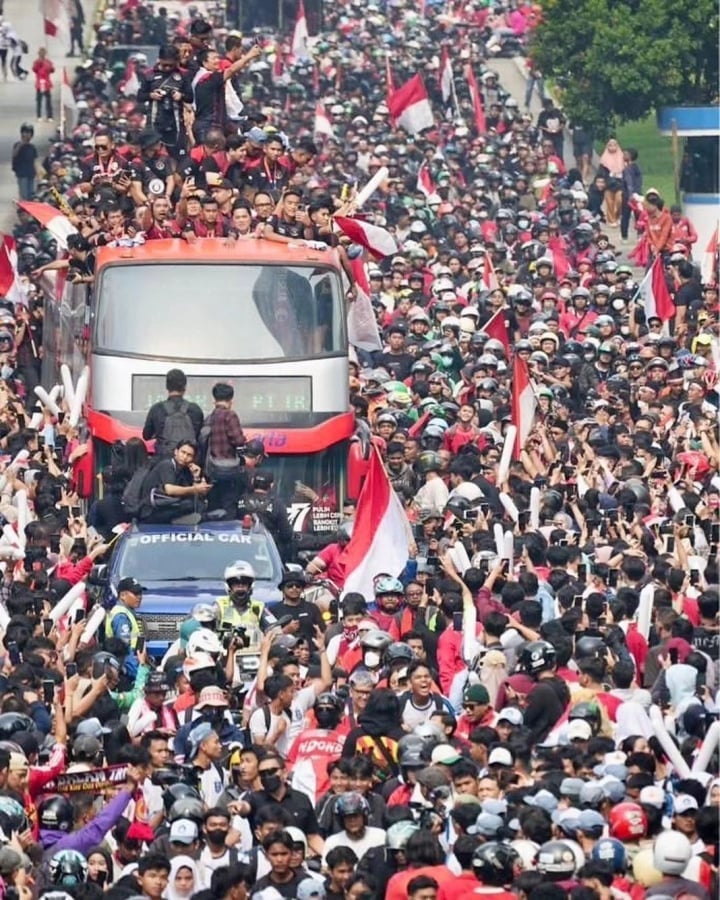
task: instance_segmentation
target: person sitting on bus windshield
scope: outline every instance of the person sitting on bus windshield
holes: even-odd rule
[[[304,210],[300,213],[300,204],[302,192],[292,188],[284,190],[282,197],[276,206],[275,211],[263,228],[262,237],[272,241],[284,243],[296,242],[303,239],[307,220],[307,216]]]
[[[183,440],[178,443],[171,459],[161,459],[149,473],[143,485],[143,498],[139,521],[156,524],[199,524],[205,506],[204,499],[213,487],[203,479],[201,468],[195,462],[197,447],[193,442]]]
[[[156,440],[155,451],[156,456],[171,456],[177,447],[180,440],[184,440],[196,445],[204,419],[204,414],[201,408],[195,403],[185,400],[184,396],[187,386],[187,377],[181,369],[170,369],[166,375],[166,383],[167,399],[153,404],[149,409],[143,429],[143,440]]]

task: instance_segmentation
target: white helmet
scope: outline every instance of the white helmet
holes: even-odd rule
[[[243,560],[238,560],[226,568],[224,572],[224,579],[227,583],[232,580],[239,580],[244,579],[252,581],[256,578],[253,567],[247,562]]]
[[[525,869],[534,868],[534,862],[540,845],[527,839],[517,839],[512,841],[510,845],[513,847],[520,857]]]
[[[653,867],[664,875],[680,876],[687,866],[692,856],[692,846],[686,836],[678,831],[670,830],[661,832],[656,839],[653,850]]]
[[[191,611],[191,617],[200,623],[211,623],[216,622],[219,616],[219,611],[216,605],[211,603],[199,603],[194,605]]]
[[[204,628],[200,628],[191,634],[187,641],[186,650],[187,657],[194,657],[198,652],[207,654],[211,656],[222,654],[222,646],[218,637],[214,632]]]

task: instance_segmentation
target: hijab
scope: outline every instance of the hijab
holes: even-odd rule
[[[609,147],[609,140],[600,158],[600,164],[607,169],[611,177],[616,177],[621,176],[625,166],[622,149],[616,141],[617,149],[613,151]]]
[[[187,900],[194,894],[203,889],[200,875],[196,861],[189,856],[185,855],[179,855],[170,860],[171,865],[167,888],[163,895],[166,900]],[[193,885],[188,893],[180,893],[175,886],[175,879],[179,871],[185,868],[190,869],[193,875]]]

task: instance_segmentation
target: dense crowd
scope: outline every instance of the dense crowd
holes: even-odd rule
[[[19,293],[0,302],[0,397],[1,489],[0,878],[6,898],[194,900],[467,900],[613,900],[717,896],[720,786],[718,775],[720,458],[717,430],[719,366],[717,260],[702,268],[692,224],[642,179],[643,159],[610,136],[599,158],[583,128],[567,122],[530,62],[525,98],[509,96],[493,67],[493,56],[519,50],[542,14],[538,7],[351,3],[326,4],[323,31],[308,42],[260,28],[245,35],[134,1],[107,11],[73,79],[73,122],[49,148],[35,147],[33,125],[24,125],[12,158],[20,195],[57,205],[76,229],[65,245],[23,210],[5,248],[20,272]],[[300,569],[260,443],[246,440],[229,384],[214,385],[212,411],[185,400],[185,374],[168,371],[168,399],[149,409],[142,436],[116,448],[104,495],[81,514],[77,477],[90,437],[66,393],[41,390],[44,302],[51,272],[92,291],[96,250],[171,237],[269,240],[337,247],[347,273],[349,319],[366,300],[377,325],[353,349],[348,392],[361,432],[373,440],[413,529],[403,572],[377,572],[371,597],[343,589],[357,499],[347,497],[337,538]],[[103,623],[84,587],[96,562],[107,560],[123,522],[186,523],[238,515],[238,503],[268,523],[286,564],[280,602],[266,608],[253,595],[253,567],[240,561],[223,573],[228,595],[193,608],[163,660],[149,657],[142,634],[143,572],[125,573]],[[397,253],[365,265],[366,285],[352,279],[359,248],[333,226],[333,215],[355,215],[356,191],[385,166],[388,175],[361,212],[395,239]],[[413,136],[392,124],[386,90],[422,74],[437,126]],[[511,459],[505,453],[508,428],[518,422],[516,372],[527,370],[535,412]],[[239,679],[235,658],[250,633],[257,644],[259,671],[250,687]],[[322,609],[302,596],[320,574],[337,588],[340,601]],[[645,286],[656,271],[672,303],[658,316]],[[32,67],[44,100],[52,95],[52,59]],[[72,51],[82,48],[82,23],[74,22]],[[530,112],[535,87],[543,99],[538,116]]]

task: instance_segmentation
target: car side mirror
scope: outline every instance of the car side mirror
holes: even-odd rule
[[[91,570],[88,579],[88,583],[95,586],[104,586],[108,583],[109,577],[108,567],[107,564],[95,564]]]

